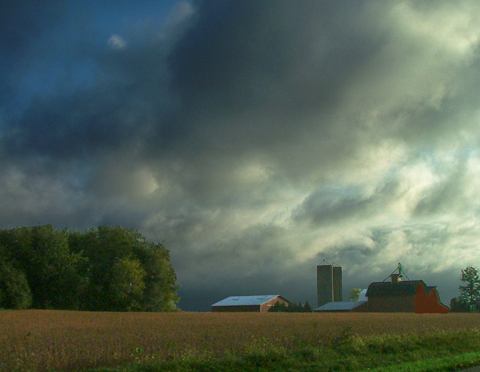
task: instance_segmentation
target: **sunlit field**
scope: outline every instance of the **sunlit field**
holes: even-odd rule
[[[480,314],[419,315],[413,314],[377,314],[359,313],[353,314],[277,313],[123,313],[25,310],[27,311],[0,311],[0,371],[69,371],[96,367],[122,365],[141,360],[175,359],[196,356],[207,356],[215,358],[256,350],[278,348],[286,351],[295,349],[302,345],[330,345],[347,333],[362,338],[374,335],[402,335],[410,333],[426,334],[439,331],[480,328]]]

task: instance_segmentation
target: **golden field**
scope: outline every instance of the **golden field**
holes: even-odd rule
[[[48,371],[54,369],[65,371],[101,366],[124,364],[135,360],[182,357],[202,354],[214,357],[241,352],[253,347],[257,348],[277,346],[287,350],[302,344],[328,344],[346,330],[362,337],[371,335],[417,333],[422,334],[440,330],[447,330],[480,328],[480,314],[421,315],[400,313],[348,313],[342,314],[290,313],[124,313],[27,310],[24,311],[0,311],[0,371]]]

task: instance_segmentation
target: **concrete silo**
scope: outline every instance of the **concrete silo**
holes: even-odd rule
[[[342,302],[342,268],[339,266],[334,266],[330,264],[324,265],[317,265],[317,285],[318,307],[319,307],[330,302]]]

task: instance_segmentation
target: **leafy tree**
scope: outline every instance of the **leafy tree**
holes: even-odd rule
[[[308,301],[306,301],[304,306],[300,300],[299,304],[291,303],[287,305],[283,303],[279,302],[275,303],[269,310],[269,312],[311,312],[312,310],[311,306]]]
[[[69,245],[71,250],[81,255],[85,260],[80,272],[86,283],[82,305],[82,310],[103,311],[113,310],[120,311],[127,311],[129,306],[126,306],[125,299],[120,289],[121,285],[114,286],[113,280],[121,281],[120,276],[126,278],[132,273],[119,273],[121,268],[129,270],[128,264],[125,265],[119,264],[114,268],[117,262],[130,258],[135,258],[132,250],[133,237],[128,235],[128,230],[121,227],[113,227],[101,226],[82,233],[80,232],[69,232],[68,237]],[[124,308],[119,304],[125,304]]]
[[[77,269],[77,266],[81,260],[80,255],[72,253],[69,248],[66,233],[53,229],[51,225],[30,227],[18,227],[13,230],[0,230],[0,241],[4,244],[8,254],[20,271],[25,274],[32,296],[32,307],[42,309],[48,308],[59,309],[78,309],[79,293],[78,288],[81,282]]]
[[[450,312],[469,312],[469,307],[467,303],[463,300],[459,298],[452,298],[450,302]]]
[[[176,282],[176,274],[171,264],[169,251],[160,243],[154,244],[145,242],[144,240],[137,240],[136,255],[141,262],[146,272],[145,282],[146,286],[144,294],[142,310],[147,311],[178,311],[176,304],[180,298],[177,293],[179,286]]]
[[[170,261],[169,251],[161,244],[148,243],[141,234],[131,229],[103,226],[83,232],[77,232],[68,230],[60,231],[53,229],[51,225],[29,227],[20,227],[10,230],[0,230],[0,307],[9,308],[37,308],[93,310],[98,311],[110,310],[121,311],[177,311],[176,303],[179,299],[177,292],[176,276]]]
[[[101,226],[83,233],[69,232],[69,243],[72,250],[81,254],[87,259],[82,271],[87,281],[88,285],[85,295],[84,308],[88,310],[147,311],[177,311],[176,303],[179,299],[177,292],[176,276],[170,261],[169,251],[160,243],[156,244],[148,242],[141,234],[134,230],[121,227],[113,227]],[[127,278],[131,279],[129,284]]]
[[[480,298],[480,285],[479,276],[476,269],[470,266],[462,270],[461,281],[467,284],[463,286],[461,285],[459,286],[460,294],[459,299],[466,304],[468,308],[472,311],[476,308],[476,301],[479,296]]]
[[[276,302],[269,310],[269,312],[285,312],[287,311],[287,307],[284,303],[280,302]]]
[[[109,287],[113,301],[112,306],[114,310],[121,310],[134,311],[142,309],[141,304],[144,293],[146,272],[143,268],[139,260],[125,257],[116,261],[111,269],[110,276],[110,283]]]
[[[24,273],[14,267],[12,262],[7,262],[0,259],[0,308],[13,309],[25,309],[30,307],[32,302],[32,296],[31,291]]]
[[[349,299],[352,302],[358,301],[360,293],[361,293],[361,289],[359,288],[354,288],[350,290]]]

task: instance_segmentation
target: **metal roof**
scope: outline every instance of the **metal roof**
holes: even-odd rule
[[[368,301],[356,301],[354,302],[330,302],[318,308],[313,310],[314,311],[350,311],[355,308],[367,302]]]
[[[257,305],[261,305],[279,296],[280,295],[260,295],[256,296],[231,296],[220,301],[211,306],[242,306]]]

